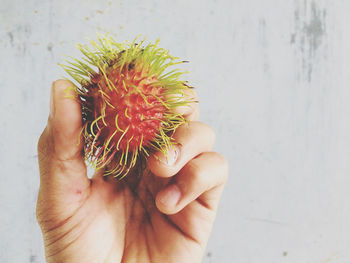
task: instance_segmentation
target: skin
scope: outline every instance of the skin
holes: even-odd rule
[[[74,84],[66,80],[56,80],[52,86],[51,93],[50,114],[47,125],[38,142],[38,155],[40,171],[40,187],[37,204],[37,218],[43,234],[47,262],[83,262],[87,263],[112,262],[153,262],[201,262],[216,214],[218,203],[228,175],[228,166],[226,160],[219,154],[211,151],[215,140],[214,131],[207,125],[198,121],[198,107],[196,102],[189,107],[175,109],[189,120],[188,124],[180,126],[173,135],[177,143],[176,150],[170,149],[167,157],[155,152],[147,161],[147,167],[141,177],[137,174],[130,174],[123,180],[103,176],[103,171],[98,170],[91,179],[87,177],[87,171],[82,155],[82,143],[78,143],[82,122],[79,102],[67,97],[65,90]],[[71,92],[70,96],[76,96]]]

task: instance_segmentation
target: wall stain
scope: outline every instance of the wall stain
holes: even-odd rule
[[[10,44],[13,48],[14,45],[14,37],[12,32],[8,32],[7,35],[9,36]]]
[[[266,20],[263,18],[259,20],[259,42],[263,50],[262,55],[263,53],[263,70],[265,74],[268,74],[270,70],[270,67],[268,54],[267,50],[268,46],[268,43],[266,35]]]
[[[50,52],[52,52],[53,46],[52,42],[51,44],[50,42],[47,46],[47,50]]]
[[[29,262],[32,263],[38,262],[35,260],[37,259],[36,255],[31,255],[29,259]]]
[[[310,83],[312,79],[312,74],[314,69],[315,59],[327,33],[326,30],[326,19],[327,13],[326,9],[321,9],[315,0],[312,1],[304,0],[302,7],[299,5],[295,8],[294,14],[295,32],[291,34],[290,40],[290,44],[296,46],[297,52],[301,54],[302,72],[305,79]]]
[[[12,48],[17,51],[17,53],[21,55],[25,55],[27,51],[28,45],[32,32],[30,24],[19,24],[7,32],[7,37],[6,41],[9,45]]]
[[[291,44],[295,44],[296,38],[296,33],[293,33],[291,36],[290,42]]]
[[[212,252],[208,251],[210,252],[207,252],[206,256],[210,263],[211,261],[212,263],[212,256],[213,256]]]
[[[311,52],[317,50],[321,44],[323,36],[325,33],[325,29],[323,23],[324,20],[326,16],[326,10],[320,11],[317,7],[315,2],[312,2],[311,5],[312,14],[311,19],[309,23],[305,23],[304,26],[303,30],[307,38],[308,43],[311,48],[310,50]]]

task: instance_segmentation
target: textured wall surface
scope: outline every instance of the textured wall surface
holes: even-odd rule
[[[0,0],[0,108],[1,118],[0,141],[0,263],[45,262],[40,230],[35,219],[35,205],[39,183],[37,162],[36,143],[48,116],[50,86],[52,81],[65,74],[57,65],[63,58],[63,54],[78,55],[73,45],[87,37],[94,38],[96,32],[110,32],[116,34],[119,40],[132,39],[141,33],[152,41],[160,37],[162,46],[170,50],[175,55],[191,61],[186,67],[190,70],[189,79],[197,88],[201,104],[201,120],[213,126],[217,133],[216,150],[228,158],[230,163],[230,178],[226,187],[205,257],[203,262],[272,263],[289,262],[307,263],[350,262],[350,46],[350,0],[165,0],[123,1],[89,0],[76,1],[64,0]]]

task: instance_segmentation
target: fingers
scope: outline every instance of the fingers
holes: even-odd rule
[[[166,156],[162,152],[158,152],[148,158],[148,166],[152,173],[160,177],[170,177],[174,175],[189,161],[202,152],[206,152],[211,150],[214,144],[215,138],[215,134],[209,126],[201,122],[189,122],[179,127],[173,135],[175,142],[173,147],[169,149]]]
[[[215,210],[228,174],[227,161],[220,155],[211,151],[215,140],[215,135],[212,129],[204,123],[193,121],[198,119],[198,99],[196,94],[193,90],[189,90],[190,93],[186,95],[181,99],[185,100],[190,97],[192,102],[187,106],[180,106],[175,109],[176,112],[183,115],[189,122],[179,127],[176,131],[173,136],[175,142],[173,147],[168,149],[167,156],[159,152],[152,155],[148,160],[148,166],[152,173],[159,177],[168,178],[168,183],[166,187],[159,191],[156,197],[156,204],[159,210],[166,214],[175,214],[181,210],[190,203],[196,200],[203,206],[211,210]]]
[[[51,181],[61,177],[60,181],[72,178],[86,180],[86,168],[81,153],[83,145],[80,136],[82,121],[80,105],[77,100],[74,85],[70,82],[66,80],[58,80],[53,83],[51,90],[50,109],[50,113],[47,126],[41,136],[38,143],[38,154],[41,178]]]
[[[228,166],[227,162],[220,154],[213,152],[205,152],[188,162],[167,186],[158,193],[156,197],[156,204],[158,209],[165,214],[174,214],[178,212],[196,199],[200,204],[209,209],[215,210],[223,188],[223,186],[227,179],[228,173]]]

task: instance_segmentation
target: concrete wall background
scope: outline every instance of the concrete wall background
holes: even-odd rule
[[[73,45],[87,37],[94,38],[96,32],[113,32],[119,40],[132,39],[139,34],[145,35],[151,41],[161,37],[161,46],[169,49],[171,53],[192,62],[186,66],[191,72],[188,77],[199,93],[201,105],[201,120],[213,126],[217,133],[216,149],[228,158],[231,166],[229,181],[225,190],[204,262],[272,263],[289,262],[307,263],[350,262],[350,75],[350,0],[204,0],[130,1],[84,0],[80,1],[58,0],[0,0],[0,108],[1,118],[0,141],[0,262],[44,262],[43,248],[40,231],[35,219],[35,205],[39,182],[36,155],[36,142],[45,125],[48,113],[49,93],[51,82],[65,73],[55,64],[62,61],[64,54],[79,55]]]

